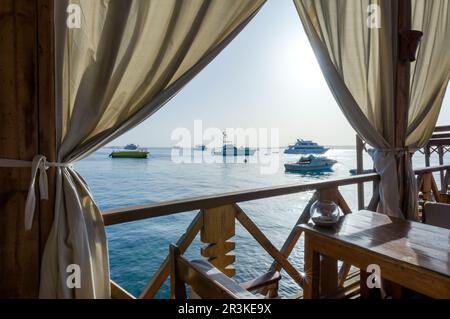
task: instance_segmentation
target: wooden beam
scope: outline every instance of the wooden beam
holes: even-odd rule
[[[363,140],[358,136],[360,135],[356,135],[356,144],[357,166],[357,174],[363,174],[364,172],[363,153],[364,149],[364,145]],[[357,185],[358,205],[358,209],[362,209],[365,207],[364,200],[364,184],[362,183],[358,183]]]
[[[411,30],[411,0],[398,0],[398,24],[396,34],[398,38],[397,47],[396,76],[395,89],[395,147],[402,150],[405,146],[406,136],[407,132],[410,88],[410,60],[406,59],[402,59],[401,54],[402,50],[407,44],[404,38],[401,37],[402,32]],[[409,156],[403,156],[398,159],[397,167],[399,168],[398,172],[400,201],[400,207],[405,213],[405,218],[407,217],[405,211],[408,206],[406,193],[407,185],[405,169],[407,165],[406,165],[405,161],[409,160]]]
[[[6,158],[24,160],[32,160],[33,156],[37,154],[39,149],[38,137],[37,64],[37,54],[36,27],[37,23],[36,0],[0,0],[0,148],[0,158]],[[28,168],[0,168],[0,180],[2,184],[0,191],[0,298],[34,298],[38,296],[39,278],[39,241],[38,212],[36,212],[33,227],[30,231],[25,231],[24,220],[24,208],[32,171]]]
[[[436,126],[434,130],[434,132],[446,132],[450,131],[450,126]]]
[[[38,103],[39,107],[38,120],[39,146],[39,154],[44,155],[50,161],[56,161],[56,125],[55,102],[55,64],[54,23],[54,0],[37,0],[37,13],[38,17],[37,30],[38,60]],[[48,191],[49,199],[45,201],[40,202],[39,216],[40,244],[40,254],[42,255],[53,221],[54,213],[55,183],[55,168],[50,168],[47,170],[48,182]]]
[[[450,133],[439,133],[437,134],[433,134],[431,138],[432,139],[448,138],[450,138]]]
[[[253,237],[265,250],[270,256],[276,260],[287,273],[300,287],[304,287],[305,280],[304,275],[297,270],[287,259],[270,241],[245,213],[238,205],[235,205],[236,209],[236,218],[242,225]]]
[[[206,209],[242,202],[303,192],[356,184],[362,182],[369,182],[379,180],[379,174],[372,173],[363,175],[326,181],[304,184],[287,185],[250,190],[226,193],[217,195],[177,200],[164,203],[130,207],[111,210],[103,213],[104,222],[106,226],[162,216],[200,209]]]
[[[134,296],[120,286],[112,280],[110,281],[111,291],[111,298],[114,299],[136,299]]]
[[[438,139],[434,138],[436,139],[431,139],[428,144],[430,146],[449,146],[450,144],[450,138],[440,138]]]

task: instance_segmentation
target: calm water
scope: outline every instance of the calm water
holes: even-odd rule
[[[191,164],[178,164],[171,161],[171,149],[150,149],[151,155],[147,160],[131,159],[112,159],[107,156],[112,149],[102,149],[76,164],[76,168],[88,182],[94,195],[94,199],[102,210],[137,205],[162,202],[169,200],[240,190],[295,183],[305,183],[349,176],[349,170],[356,167],[356,153],[354,149],[332,149],[325,155],[338,161],[333,172],[316,175],[289,174],[284,172],[284,163],[297,161],[299,155],[287,155],[278,150],[256,152],[261,164],[248,162],[244,163],[243,158],[239,158],[237,163]],[[168,245],[177,241],[195,216],[195,211],[181,214],[107,227],[112,279],[135,295],[139,295],[168,253]],[[309,192],[286,196],[241,203],[243,209],[274,244],[280,248],[313,193]],[[272,259],[246,231],[236,221],[236,260],[237,280],[242,281],[251,279],[269,269]],[[298,292],[299,287],[283,273],[283,277],[280,288],[280,294],[284,296]],[[357,209],[356,186],[347,186],[340,190],[352,209]],[[289,258],[295,266],[302,270],[302,243],[300,242]],[[189,258],[198,258],[201,242],[197,238],[186,253]],[[275,163],[278,168],[274,174],[269,175],[261,174],[261,166],[267,167],[269,162]],[[170,295],[167,281],[157,297],[166,298]],[[414,159],[414,167],[424,167],[423,156],[417,155]],[[366,185],[366,202],[371,199],[371,185]],[[372,162],[365,153],[365,167],[371,168]],[[433,164],[437,164],[437,158],[432,158]]]

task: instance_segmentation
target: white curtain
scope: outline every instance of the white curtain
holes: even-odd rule
[[[92,0],[57,0],[55,5],[57,120],[58,159],[54,223],[45,248],[42,264],[40,292],[40,298],[110,298],[109,268],[106,236],[101,214],[93,200],[87,184],[73,168],[67,165],[83,158],[143,121],[159,109],[199,72],[235,37],[257,12],[265,1],[261,0]],[[66,26],[68,4],[77,5],[81,10],[81,28],[70,28]],[[81,287],[72,289],[67,286],[68,265],[79,265],[81,272]]]
[[[398,36],[397,30],[398,0],[294,0],[304,27],[328,84],[337,102],[347,119],[360,136],[376,149],[372,154],[375,168],[381,176],[380,198],[383,212],[395,217],[403,217],[400,204],[398,173],[398,163],[404,161],[407,182],[406,196],[407,218],[415,218],[417,192],[409,155],[416,149],[424,146],[430,138],[436,123],[450,76],[450,5],[448,0],[412,0],[412,29],[424,32],[417,61],[411,64],[410,99],[408,118],[407,136],[400,149],[395,147],[396,64],[397,58]]]

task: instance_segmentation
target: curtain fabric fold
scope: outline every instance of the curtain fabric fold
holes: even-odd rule
[[[71,163],[78,161],[137,125],[153,114],[160,108],[225,48],[228,43],[238,34],[260,9],[266,0],[150,0],[146,1],[132,0],[125,1],[111,0],[98,1],[86,0],[57,0],[55,4],[57,139],[58,162]],[[106,236],[101,213],[93,201],[88,185],[71,166],[57,168],[55,215],[53,225],[44,252],[42,264],[40,298],[110,298],[109,268]],[[70,3],[81,7],[82,18],[81,29],[66,28],[67,8]],[[71,264],[79,266],[81,277],[81,287],[71,288],[67,281]]]
[[[397,20],[398,14],[398,0],[348,0],[336,1],[314,0],[294,0],[301,20],[327,82],[339,106],[352,126],[361,137],[375,148],[371,153],[376,171],[381,175],[380,199],[382,211],[393,217],[404,217],[401,209],[398,176],[400,163],[404,163],[408,183],[405,197],[408,217],[413,220],[416,216],[417,191],[409,153],[426,145],[434,130],[450,76],[450,40],[450,8],[447,0],[412,0],[412,29],[423,31],[424,35],[418,55],[417,61],[411,64],[410,97],[408,116],[407,136],[400,150],[395,144],[396,67],[398,44]]]

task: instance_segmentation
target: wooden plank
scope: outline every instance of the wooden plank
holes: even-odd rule
[[[432,139],[448,138],[450,138],[450,133],[439,133],[437,134],[433,134],[431,138]]]
[[[350,271],[352,267],[350,264],[343,264],[339,270],[338,279],[338,287],[340,288],[344,287],[346,281],[350,273]]]
[[[220,273],[211,276],[205,271],[204,266],[194,261],[192,263],[179,254],[171,253],[171,263],[172,267],[171,280],[174,279],[172,283],[172,297],[178,299],[186,299],[185,285],[189,285],[195,293],[198,296],[203,299],[233,299],[256,298],[256,296],[247,291],[238,284],[224,275]]]
[[[379,183],[377,183],[374,188],[372,197],[367,209],[368,210],[376,212],[378,208],[378,205],[380,200],[379,187]]]
[[[420,188],[418,189],[422,192],[423,196],[423,199],[426,201],[431,201],[432,197],[432,180],[433,178],[432,173],[426,173],[421,176],[420,184]]]
[[[320,281],[320,295],[325,297],[334,295],[337,291],[338,287],[338,267],[337,260],[328,256],[321,256],[320,261],[320,277],[319,275]]]
[[[356,135],[356,144],[357,166],[357,174],[363,174],[364,170],[363,155],[364,147],[363,140],[358,136],[360,135]],[[362,209],[365,207],[364,200],[364,184],[362,183],[358,183],[357,185],[358,199],[358,209]]]
[[[445,132],[450,131],[450,126],[436,126],[434,130],[434,132]]]
[[[430,173],[431,179],[431,189],[436,202],[440,202],[441,200],[441,194],[437,186],[434,176],[431,174]]]
[[[135,299],[135,297],[112,280],[110,281],[111,291],[111,298],[114,299]]]
[[[323,181],[306,184],[298,184],[264,188],[244,191],[232,192],[217,195],[177,200],[164,203],[131,207],[111,210],[103,213],[104,222],[106,226],[123,223],[173,214],[200,209],[205,209],[217,207],[229,204],[279,196],[302,192],[311,191],[348,185],[379,180],[378,174],[368,174],[346,178],[337,179],[329,181]]]
[[[37,72],[36,68],[37,62],[36,27],[37,22],[36,5],[35,0],[1,0],[0,5],[0,145],[0,158],[31,160],[38,151],[38,135]],[[28,168],[0,168],[0,178],[2,185],[0,192],[0,298],[34,298],[38,296],[39,274],[39,241],[38,212],[37,210],[31,231],[24,231],[24,208],[32,171]]]
[[[154,275],[146,287],[140,295],[139,299],[150,299],[154,297],[164,283],[168,276],[170,271],[170,267],[169,256],[167,256],[156,273]],[[203,223],[203,215],[200,211],[196,216],[188,227],[185,233],[179,239],[176,244],[181,252],[184,253],[200,231],[202,227]]]
[[[303,293],[303,297],[306,299],[315,299],[319,298],[320,294],[320,254],[314,250],[314,239],[306,232],[305,237],[304,264],[305,278]]]
[[[428,173],[437,172],[445,170],[450,169],[450,165],[441,165],[443,166],[438,166],[428,167],[416,169],[414,171],[416,175]]]
[[[270,241],[259,229],[238,205],[236,205],[236,217],[243,226],[266,251],[271,257],[275,259],[295,282],[302,288],[304,284],[304,275],[297,271],[287,259]]]
[[[184,269],[179,266],[179,261],[181,254],[179,248],[173,245],[170,245],[170,253],[169,257],[170,261],[170,283],[171,299],[186,299],[186,288],[182,279],[182,271],[186,276],[189,269]]]
[[[236,212],[233,205],[227,205],[219,207],[203,210],[203,226],[201,230],[201,241],[207,245],[201,251],[202,256],[208,258],[208,261],[226,275],[230,277],[234,276],[236,272],[233,264],[235,261],[235,256],[230,248],[234,248],[234,243],[230,240],[235,234],[235,218]]]
[[[448,138],[441,138],[437,139],[431,139],[428,144],[430,146],[446,146],[450,145],[450,139]]]

